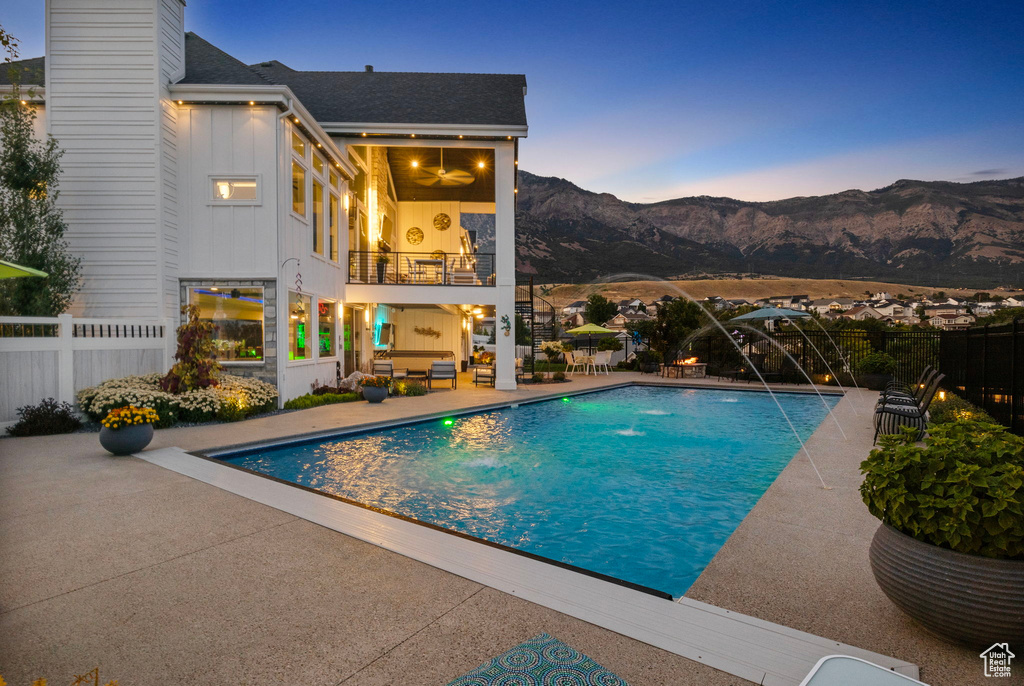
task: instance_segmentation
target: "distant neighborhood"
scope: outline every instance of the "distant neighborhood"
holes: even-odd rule
[[[810,313],[826,320],[876,320],[889,325],[926,326],[944,330],[966,329],[975,324],[978,318],[991,315],[1002,309],[1024,307],[1024,295],[1004,298],[983,293],[974,299],[951,297],[898,297],[886,292],[878,292],[860,299],[845,297],[812,299],[807,295],[780,295],[754,300],[710,296],[700,301],[702,307],[714,312],[745,308],[775,307]],[[665,295],[650,302],[639,299],[624,299],[617,302],[617,313],[602,325],[611,330],[625,331],[630,322],[654,319],[659,308],[674,300],[673,296]],[[561,308],[562,324],[565,329],[583,325],[587,300],[577,300]]]

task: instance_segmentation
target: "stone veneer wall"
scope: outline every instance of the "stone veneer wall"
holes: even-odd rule
[[[272,279],[234,280],[212,279],[181,279],[180,283],[182,304],[188,303],[188,289],[193,287],[214,286],[219,288],[242,287],[264,287],[264,360],[262,364],[254,363],[236,364],[224,363],[223,368],[226,373],[238,376],[256,378],[277,386],[277,374],[278,364],[276,335],[277,331],[277,298],[276,281]]]

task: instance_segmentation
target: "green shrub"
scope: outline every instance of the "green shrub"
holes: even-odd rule
[[[931,424],[942,424],[961,419],[971,419],[988,423],[998,423],[987,412],[957,395],[946,391],[944,401],[937,394],[929,408]]]
[[[554,381],[563,381],[567,378],[564,372],[559,371],[559,372],[554,373],[552,377]]]
[[[542,383],[544,380],[544,376],[540,373],[534,373],[531,377],[531,381],[534,383]]]
[[[858,362],[856,369],[858,374],[884,374],[891,375],[895,372],[898,365],[896,359],[884,352],[874,352],[866,355]]]
[[[624,347],[622,342],[616,337],[607,337],[599,340],[599,341],[596,347],[598,351],[621,351]]]
[[[54,398],[48,398],[35,405],[31,405],[18,408],[17,412],[19,416],[18,422],[6,429],[11,436],[24,436],[47,435],[70,433],[80,428],[81,422],[73,406],[66,402],[58,403]]]
[[[284,405],[284,409],[291,410],[296,410],[307,409],[324,405],[356,401],[360,399],[360,395],[356,393],[349,393],[337,394],[327,393],[319,395],[307,394],[287,401]]]
[[[247,415],[246,410],[240,402],[232,398],[222,403],[216,414],[216,419],[226,422],[233,422],[243,420]]]
[[[403,381],[396,381],[393,386],[392,390],[395,395],[403,396],[416,397],[426,395],[428,391],[425,385],[419,381],[413,380]]]
[[[923,446],[914,443],[915,432],[909,429],[898,435],[880,437],[881,448],[873,450],[860,467],[866,478],[861,487],[861,494],[871,513],[894,528],[919,540],[959,552],[995,558],[1024,559],[1024,438],[1013,435],[1000,425],[968,419],[957,420],[932,426]]]

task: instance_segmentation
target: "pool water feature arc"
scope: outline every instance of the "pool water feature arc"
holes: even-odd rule
[[[799,448],[799,442],[777,421],[772,399],[764,392],[631,386],[501,409],[216,456],[233,465],[556,562],[681,597]],[[826,416],[817,396],[793,393],[779,396],[805,439]]]

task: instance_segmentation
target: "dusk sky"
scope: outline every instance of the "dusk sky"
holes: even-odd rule
[[[185,26],[246,63],[275,59],[299,70],[360,70],[369,63],[379,71],[457,71],[525,73],[530,134],[521,147],[521,168],[538,174],[564,177],[586,188],[641,202],[704,194],[759,200],[883,187],[900,178],[965,181],[1024,176],[1024,2],[1009,2],[614,2],[399,2],[373,3],[189,0]],[[21,40],[22,58],[43,55],[43,2],[7,3],[0,24]]]

